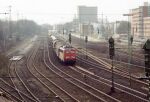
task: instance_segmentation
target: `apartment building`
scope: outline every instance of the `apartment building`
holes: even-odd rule
[[[144,37],[150,38],[150,17],[145,17],[144,20]]]
[[[148,28],[150,25],[149,21],[150,19],[149,20],[150,14],[150,7],[148,3],[147,2],[143,4],[145,5],[143,6],[141,6],[137,8],[131,10],[132,17],[131,18],[131,32],[134,36],[141,37],[149,36],[148,33],[150,34],[149,30],[148,29]]]

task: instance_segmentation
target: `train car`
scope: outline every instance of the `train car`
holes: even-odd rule
[[[76,60],[76,49],[74,48],[69,44],[63,41],[56,39],[53,41],[53,47],[54,51],[56,54],[56,55],[61,62],[71,64],[75,64]]]

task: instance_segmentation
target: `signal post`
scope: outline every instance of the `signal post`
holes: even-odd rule
[[[87,48],[88,36],[85,36],[85,40],[86,46],[86,60],[88,58],[87,53]]]
[[[148,87],[149,91],[147,95],[147,96],[149,100],[149,102],[150,102],[150,39],[148,39],[143,47],[145,54],[145,77],[142,77],[138,79],[144,80],[148,80],[148,84],[149,86]]]
[[[111,87],[110,94],[115,92],[114,81],[114,75],[113,62],[113,58],[115,54],[114,41],[115,40],[111,37],[110,39],[109,37],[109,52],[110,58],[112,61],[112,68],[111,66],[112,75],[111,80],[112,78],[112,86]]]
[[[71,33],[69,33],[69,42],[71,45]]]

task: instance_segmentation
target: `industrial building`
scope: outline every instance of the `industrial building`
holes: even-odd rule
[[[92,34],[94,29],[93,28],[93,23],[97,23],[98,21],[98,13],[97,15],[98,11],[98,8],[96,7],[82,6],[78,6],[78,11],[77,9],[78,15],[78,20],[79,24],[78,22],[79,26],[78,24],[80,34],[83,35],[91,35]]]
[[[98,12],[97,7],[92,7],[82,6],[78,6],[78,14],[79,22],[82,23],[94,23],[98,21],[97,10]]]

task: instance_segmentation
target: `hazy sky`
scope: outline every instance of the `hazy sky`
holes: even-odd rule
[[[77,12],[77,6],[81,5],[92,6],[97,6],[98,8],[98,18],[101,18],[102,11],[104,15],[103,17],[106,18],[106,15],[109,21],[118,20],[123,20],[127,19],[127,17],[123,17],[122,14],[127,13],[128,13],[130,9],[135,8],[136,8],[139,6],[143,5],[143,2],[149,2],[150,4],[150,0],[0,0],[0,13],[6,12],[9,10],[8,6],[11,5],[12,7],[12,18],[13,20],[22,19],[30,19],[35,21],[39,24],[47,23],[51,24],[62,23],[69,21],[71,21]],[[1,13],[0,18],[1,19],[3,19],[8,17],[8,15],[2,15]]]

